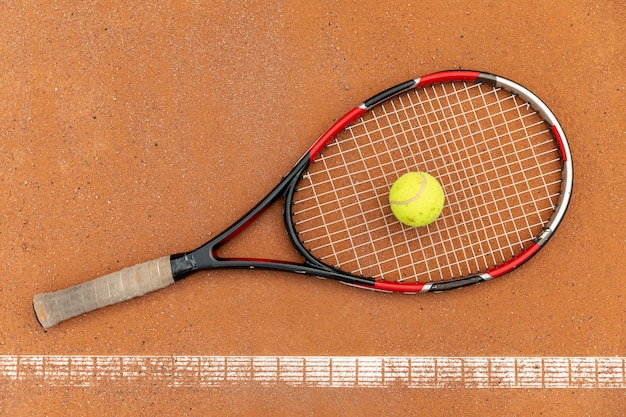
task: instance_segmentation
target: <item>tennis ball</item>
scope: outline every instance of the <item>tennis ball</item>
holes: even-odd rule
[[[389,197],[389,202],[393,213],[398,220],[406,225],[417,227],[425,226],[435,221],[441,213],[444,203],[444,192],[440,184],[434,177],[427,173],[423,172],[410,172],[403,175],[395,181],[390,190]]]

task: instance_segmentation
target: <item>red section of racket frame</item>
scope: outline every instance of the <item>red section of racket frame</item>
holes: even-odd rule
[[[551,126],[551,130],[559,146],[559,149],[561,153],[562,160],[564,163],[568,161],[564,143],[558,128],[556,127],[558,126]]]
[[[417,87],[423,87],[423,86],[437,83],[457,81],[476,81],[481,73],[474,71],[444,71],[442,72],[435,73],[421,77],[420,77],[418,82]]]
[[[424,76],[418,79],[405,82],[389,89],[365,101],[362,105],[355,108],[350,111],[341,118],[317,140],[315,144],[309,149],[309,157],[311,163],[327,144],[352,122],[364,114],[370,107],[379,103],[407,89],[420,87],[431,84],[453,81],[469,81],[474,82],[480,77],[482,73],[475,71],[464,71],[444,71]]]
[[[426,284],[424,283],[403,283],[384,281],[376,281],[374,285],[375,290],[391,292],[416,293],[422,292],[425,288]]]
[[[367,110],[357,106],[342,117],[329,129],[323,134],[309,150],[309,158],[311,163],[327,144],[339,134],[344,129],[351,123],[359,117],[363,115]]]
[[[517,256],[506,262],[496,267],[491,269],[485,272],[493,278],[501,276],[507,273],[520,266],[534,255],[542,246],[538,244],[533,243],[521,253]]]

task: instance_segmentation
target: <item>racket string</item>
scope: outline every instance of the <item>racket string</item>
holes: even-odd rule
[[[561,162],[549,128],[525,102],[503,90],[479,84],[454,84],[435,86],[403,94],[374,108],[340,134],[315,161],[300,182],[292,210],[294,224],[304,245],[318,258],[351,273],[394,280],[450,280],[488,269],[516,255],[541,232],[554,206],[560,190]],[[446,193],[446,204],[441,218],[426,228],[406,228],[397,222],[388,208],[388,191],[391,184],[401,174],[412,170],[429,171],[440,180]]]
[[[462,265],[465,266],[467,271],[471,271],[473,266],[479,271],[479,264],[470,265],[470,261],[474,260],[478,263],[478,257],[475,249],[473,245],[467,246],[470,253],[464,258],[460,260],[457,251],[444,251],[444,253],[450,252],[455,259],[453,263],[449,261],[449,256],[446,257],[449,267],[450,275],[463,275]],[[478,227],[474,226],[474,229],[485,231],[485,225],[482,217],[471,216],[463,210],[457,211],[462,221],[458,222],[446,222],[447,229],[454,228],[454,233],[462,239],[465,235],[469,240],[469,225],[476,222],[477,219],[482,224]],[[451,127],[448,119],[443,114],[443,119],[438,116],[437,112],[432,111],[439,130],[447,132],[454,138],[454,132],[458,133],[457,139],[463,137],[462,129],[471,125],[468,121],[461,104],[464,100],[459,98],[459,94],[455,94],[455,98],[461,107],[457,109],[464,118],[464,125]],[[442,96],[436,96],[430,99],[429,90],[424,90],[429,103],[437,103],[437,105],[452,110],[454,105],[450,103],[450,97],[447,92]],[[455,161],[461,159],[463,161],[462,152],[469,158],[469,154],[466,147],[452,151],[448,140],[443,141],[446,147],[445,152],[450,155]],[[459,201],[467,201],[474,196],[468,191],[468,187],[460,187],[462,195]],[[462,167],[468,166],[471,169],[464,175],[470,174],[476,176],[474,165],[461,162]],[[493,253],[489,239],[484,239],[489,249],[489,253]],[[448,181],[452,181],[451,177],[457,173],[448,172]],[[475,109],[471,101],[467,101],[468,106]],[[475,147],[475,143],[473,143],[473,148],[479,152]],[[445,93],[446,89],[442,86],[442,89]],[[482,157],[478,159],[482,162]],[[465,231],[461,231],[461,226]],[[442,104],[445,98],[445,104]]]
[[[319,201],[319,194],[294,203],[298,205],[305,203],[311,204],[310,200],[315,199],[314,206],[303,207],[299,212],[303,214],[323,208],[325,214],[330,214],[342,211],[346,209],[379,200],[386,188],[376,187],[377,192],[375,195],[348,203],[346,203],[342,206],[335,205],[334,209],[325,208],[322,206],[331,205],[334,201]],[[528,188],[528,191],[540,191],[546,189],[551,185],[558,185],[561,181],[555,181],[551,183],[545,183],[544,175],[539,175],[534,177],[530,177],[529,180],[541,180],[542,184],[538,187]],[[469,198],[466,193],[466,188],[463,184],[459,184],[462,188],[459,190],[452,188],[452,192],[447,194],[448,198],[453,197]],[[473,209],[485,207],[492,203],[497,203],[504,202],[508,196],[502,196],[499,198],[493,198],[492,200],[473,205]],[[333,222],[324,222],[322,226],[318,226],[309,228],[301,228],[302,232],[313,232],[322,227],[326,228],[329,225],[333,225]],[[299,226],[309,223],[313,223],[318,218],[314,217],[303,216],[304,218],[298,222]],[[481,182],[475,182],[470,185],[479,187],[488,185],[487,183]],[[336,228],[333,232],[328,231],[327,234],[333,234],[342,233],[341,229]],[[483,172],[496,174],[496,169],[490,169]],[[467,210],[460,208],[456,213],[464,214]],[[553,170],[550,174],[558,174],[561,170]],[[468,176],[468,180],[479,178],[476,174],[473,178]],[[372,211],[365,211],[358,215],[368,214]],[[373,211],[378,211],[381,207],[376,207]],[[303,187],[298,190],[305,190],[309,187]],[[558,162],[558,160],[552,160],[549,162]],[[321,238],[325,235],[320,235],[316,238]],[[327,197],[326,193],[322,196]],[[381,176],[376,179],[382,179]]]
[[[343,234],[341,230],[334,230],[324,235],[319,234],[320,226],[307,229],[302,229],[301,233],[305,234],[310,233],[311,237],[308,239],[303,239],[302,242],[307,245],[315,241],[324,239],[328,236],[332,237],[335,235]],[[489,209],[491,203],[487,204],[484,203],[480,206],[463,209],[455,213],[462,215],[475,213],[479,209]],[[372,214],[378,210],[372,210],[365,211],[361,214],[345,218],[345,222],[349,222],[353,220],[357,221],[366,216]],[[323,246],[310,248],[313,250],[319,250],[326,246],[331,246],[335,242],[342,242],[342,239],[334,239]],[[332,229],[336,229],[337,220],[324,225],[327,230]],[[389,229],[388,223],[378,229],[368,229],[374,232],[380,232],[384,229]],[[524,204],[517,204],[519,205],[507,207],[514,210],[524,208]],[[522,219],[528,219],[525,214],[510,218],[513,220]],[[498,223],[491,223],[492,226],[497,225],[505,225],[509,219],[505,219]],[[356,233],[350,236],[350,238],[369,234],[365,232],[362,233]],[[390,222],[394,221],[391,214],[386,214],[389,218]],[[441,219],[445,219],[451,217],[444,213]],[[549,196],[556,198],[560,193],[556,193]],[[458,236],[464,236],[464,233],[459,233]],[[537,227],[534,223],[531,227]],[[554,182],[555,186],[559,182]]]
[[[467,183],[473,185],[481,185],[487,181],[479,182],[479,178],[485,176],[485,174],[497,174],[499,167],[494,166],[490,168],[484,168],[480,173],[472,169],[473,175],[468,175],[464,178]],[[330,183],[339,179],[343,179],[343,176],[335,176],[333,179],[321,180],[314,184],[303,185],[298,188],[300,190],[306,190],[313,187],[317,188],[324,183]],[[350,173],[345,173],[347,179],[351,176],[362,174],[369,175],[372,180],[385,180],[386,176],[382,175],[375,177],[371,177],[367,168],[361,170],[355,170]],[[538,157],[554,155],[554,151],[549,149],[543,152],[524,159],[518,161],[522,163],[534,160]],[[556,157],[537,165],[541,167],[560,162],[560,158]],[[341,187],[336,187],[335,189],[319,195],[319,197],[327,197],[327,194],[344,191],[346,189]],[[456,174],[460,175],[464,173],[463,169],[449,170],[450,177]],[[304,197],[295,202],[297,204],[308,203],[311,198]],[[521,164],[522,169],[518,172],[522,174],[528,171],[535,170],[535,167],[525,168]],[[469,162],[471,157],[457,159],[457,161],[464,162]],[[482,153],[478,153],[473,156],[480,156]],[[543,173],[542,175],[536,178],[543,178]],[[490,151],[482,152],[483,155]],[[547,130],[541,133],[547,133]],[[550,142],[544,142],[546,145]],[[498,150],[498,147],[493,148]],[[316,207],[309,207],[313,209]],[[473,183],[472,180],[477,182]]]
[[[492,240],[486,237],[485,240],[489,246],[489,251],[492,255],[492,259],[496,265],[497,263],[496,255],[499,255],[502,259],[506,259],[506,255],[502,252],[505,247],[510,248],[510,239],[507,238],[508,246],[504,246],[500,245],[500,249],[496,252],[491,248]],[[495,178],[497,183],[488,182],[490,196],[493,197],[494,193],[494,189],[499,190],[503,189],[503,185],[502,181],[503,177],[502,173],[496,173]],[[507,236],[505,224],[503,222],[503,213],[501,209],[496,212],[498,223],[502,229],[500,236]],[[511,138],[513,134],[508,123],[501,124],[505,130],[504,136],[496,136],[494,137],[502,146],[501,137]],[[514,218],[509,198],[503,199],[506,213],[510,218]],[[507,169],[504,176],[513,179],[509,162],[502,165]],[[524,242],[518,230],[514,228],[516,235],[517,241]],[[496,100],[500,114],[504,114],[501,101]],[[486,119],[491,124],[487,130],[495,129],[493,118]],[[481,94],[482,103],[487,107],[486,95]],[[483,139],[485,138],[484,134],[484,130],[480,129],[480,134]],[[510,155],[516,157],[518,153],[514,152]],[[511,258],[516,252],[511,251]],[[515,118],[512,120],[522,120],[521,116],[519,119]],[[476,114],[476,109],[474,108],[474,114]],[[525,126],[522,122],[522,128]],[[481,167],[484,168],[484,162]],[[504,158],[503,154],[500,158]],[[526,225],[528,228],[528,221]]]
[[[353,239],[361,236],[357,234],[348,239],[335,239],[332,245],[328,244],[324,244],[317,246],[312,245],[316,238],[303,241],[313,252],[321,251],[345,243],[352,243]],[[508,246],[504,246],[513,252],[518,251],[526,244],[532,242],[533,238],[529,238],[518,242],[513,242]],[[350,247],[319,258],[325,260],[335,256],[340,257],[351,251],[355,251],[353,247]],[[485,269],[492,267],[506,260],[507,256],[503,255],[499,260],[494,257],[493,262],[488,262],[483,265]],[[470,238],[475,235],[475,232],[467,230],[454,236],[459,239]],[[491,225],[494,229],[506,227],[508,219],[499,223],[495,223]],[[529,225],[533,228],[542,226],[544,223],[538,220],[536,223]],[[389,237],[389,236],[374,238],[371,243],[375,243]],[[439,255],[453,255],[455,251],[444,251]],[[405,235],[405,228],[400,231],[392,232],[390,236],[401,233]],[[513,221],[520,220],[524,220],[525,216],[519,216],[512,219]],[[421,245],[422,248],[433,248],[437,245]],[[474,256],[466,259],[475,260],[480,259],[475,253]],[[383,230],[372,229],[371,232],[382,232]],[[481,267],[477,267],[474,271],[480,271]],[[348,262],[352,261],[356,261],[356,259],[349,259]],[[360,235],[368,236],[367,232]],[[407,243],[411,243],[412,240],[406,240]],[[491,236],[485,235],[485,239]],[[418,241],[416,236],[413,240]],[[554,197],[559,196],[556,193]],[[394,221],[392,218],[388,220]]]
[[[388,159],[391,163],[393,167],[392,171],[397,172],[408,171],[409,165],[406,161],[407,158],[399,158],[395,159],[393,156],[393,150],[402,148],[396,135],[406,135],[406,130],[400,128],[398,133],[398,127],[390,117],[390,114],[395,114],[395,112],[388,113],[383,111],[384,124],[381,124],[379,118],[375,118],[377,131],[382,131],[385,125],[391,126],[391,133],[389,141],[381,141],[385,146],[385,152],[381,155],[387,155]],[[390,222],[386,219],[384,226],[387,232],[385,239],[390,239],[391,256],[389,256],[390,261],[396,265],[395,270],[400,270],[402,265],[401,258],[401,254],[411,250],[409,245],[410,239],[407,235],[405,229],[401,229],[403,237],[399,241],[399,245],[394,244],[390,237],[395,234],[389,229]],[[375,187],[375,199],[378,201],[384,200],[385,193],[381,191],[381,187]],[[377,166],[384,166],[380,158],[381,154],[377,152],[373,152],[377,160]],[[386,205],[379,204],[383,218],[388,217],[388,213],[382,209]],[[384,276],[383,264],[378,265],[380,273],[377,276]],[[367,171],[370,183],[374,184],[370,175],[371,171]],[[413,269],[414,274],[418,273],[413,264],[409,264]],[[413,163],[416,163],[413,152],[408,154],[413,157]],[[389,147],[392,142],[393,138],[394,147]],[[391,102],[388,104],[392,105],[395,103]],[[381,182],[377,177],[377,182]],[[396,246],[402,245],[401,248]],[[370,240],[374,238],[370,236]],[[363,126],[367,129],[366,125]]]

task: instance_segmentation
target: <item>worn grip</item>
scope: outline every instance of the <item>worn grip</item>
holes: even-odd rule
[[[48,328],[62,321],[105,306],[118,303],[165,287],[174,283],[169,256],[165,256],[158,259],[136,265],[66,289],[53,292],[39,294],[34,297],[33,302],[35,313],[39,322],[44,328]]]

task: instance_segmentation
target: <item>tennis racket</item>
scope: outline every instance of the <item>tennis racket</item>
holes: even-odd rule
[[[63,290],[36,295],[33,300],[36,317],[45,329],[72,317],[166,287],[196,271],[217,268],[258,268],[292,272],[333,279],[358,287],[392,292],[419,293],[447,290],[485,281],[504,275],[527,261],[546,244],[562,220],[571,196],[573,181],[573,166],[566,137],[555,116],[536,95],[513,81],[491,74],[472,71],[444,71],[410,80],[373,96],[341,117],[321,136],[274,189],[245,215],[217,236],[193,251],[159,258]],[[269,205],[284,197],[284,221],[288,235],[302,259],[301,263],[251,258],[225,258],[218,255],[218,248],[252,223]],[[444,189],[446,201],[442,214],[435,222],[425,227],[406,227],[395,219],[388,205],[388,189],[398,177],[409,171],[426,171],[438,179]]]

